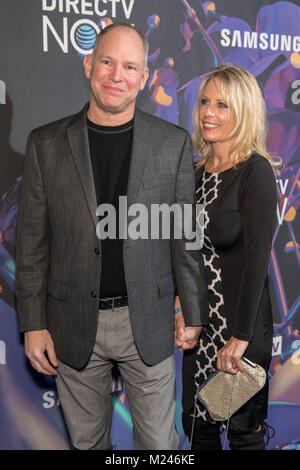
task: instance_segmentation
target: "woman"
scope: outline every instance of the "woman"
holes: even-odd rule
[[[273,324],[268,288],[268,268],[273,234],[276,218],[276,186],[272,166],[276,165],[266,151],[266,115],[264,102],[256,80],[250,73],[240,67],[223,65],[213,70],[201,83],[194,113],[194,126],[193,143],[195,148],[202,157],[196,166],[197,184],[197,202],[204,205],[204,244],[202,250],[208,285],[210,321],[201,332],[197,348],[185,352],[183,360],[183,429],[190,438],[193,427],[191,448],[204,450],[221,449],[220,424],[213,421],[203,406],[194,400],[197,387],[205,381],[215,368],[233,374],[244,370],[241,361],[242,356],[261,365],[267,372],[271,359]],[[264,421],[267,416],[268,392],[267,385],[231,417],[228,434],[231,449],[265,449],[264,435],[266,428]],[[184,343],[182,349],[189,349],[192,344]],[[179,322],[183,319],[178,317],[175,321]]]

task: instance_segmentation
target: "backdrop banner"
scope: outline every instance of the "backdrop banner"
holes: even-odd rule
[[[149,61],[150,76],[145,89],[138,95],[138,106],[143,110],[183,127],[192,133],[192,113],[199,85],[204,76],[218,64],[227,63],[237,64],[247,69],[258,79],[267,107],[269,122],[268,150],[273,154],[281,156],[286,166],[277,176],[277,223],[270,263],[270,273],[274,323],[273,357],[269,373],[270,386],[268,423],[276,429],[276,436],[269,442],[268,449],[300,449],[300,338],[299,253],[299,219],[296,214],[300,203],[299,161],[300,157],[300,1],[226,0],[205,1],[194,0],[0,0],[0,36],[1,58],[0,81],[1,170],[0,181],[0,449],[13,450],[71,449],[53,377],[37,374],[24,356],[23,337],[18,331],[14,292],[15,272],[15,241],[18,191],[21,180],[26,141],[30,129],[79,111],[89,99],[89,83],[85,77],[82,62],[85,55],[91,51],[97,33],[109,23],[122,20],[137,25],[146,35],[150,44]],[[133,449],[131,416],[120,376],[116,375],[112,396],[114,403],[112,438],[114,449]],[[177,378],[177,424],[180,437],[180,449],[188,449],[188,443],[181,424],[181,353],[176,350]]]

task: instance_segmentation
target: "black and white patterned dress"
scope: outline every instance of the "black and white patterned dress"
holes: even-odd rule
[[[205,268],[208,282],[209,300],[209,313],[210,323],[204,329],[199,340],[199,346],[196,358],[196,368],[195,378],[196,386],[206,380],[216,367],[216,362],[217,352],[226,342],[224,335],[227,328],[227,323],[224,314],[224,303],[222,291],[222,281],[220,259],[209,237],[209,207],[218,196],[218,194],[222,180],[222,173],[209,173],[205,171],[196,192],[197,198],[197,204],[203,205],[203,220],[204,226],[203,231],[204,239],[202,251]],[[211,420],[207,412],[201,403],[197,402],[196,409],[196,416],[201,417],[206,420]]]
[[[238,339],[250,342],[244,356],[261,365],[267,370],[271,359],[273,324],[268,285],[268,268],[272,241],[276,220],[276,187],[274,174],[268,161],[255,153],[246,161],[235,167],[219,173],[208,173],[203,167],[198,170],[196,192],[198,204],[203,204],[204,234],[204,242],[201,252],[204,263],[208,289],[209,307],[209,322],[201,333],[198,347],[184,353],[182,374],[183,382],[183,393],[182,402],[184,412],[188,415],[194,414],[194,402],[197,386],[202,384],[216,368],[218,350],[222,348],[232,336]],[[197,401],[196,410],[196,417],[208,421],[212,421],[202,404]],[[256,414],[266,415],[267,391],[262,402],[254,406]]]

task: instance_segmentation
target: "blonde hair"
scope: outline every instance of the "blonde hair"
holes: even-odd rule
[[[202,96],[207,83],[212,80],[219,79],[222,96],[226,104],[233,110],[235,118],[235,125],[226,140],[236,137],[230,149],[230,156],[233,160],[234,168],[239,163],[246,160],[255,152],[266,158],[272,166],[276,166],[281,165],[281,161],[275,161],[268,152],[266,148],[267,128],[266,107],[260,89],[256,80],[253,75],[246,70],[236,65],[222,65],[217,67],[203,79],[200,85],[197,99],[193,114],[193,119],[194,131],[192,137],[194,148],[198,155],[202,157],[196,164],[197,167],[204,165],[213,154],[213,149],[211,143],[206,141],[202,138],[199,119],[199,114]]]

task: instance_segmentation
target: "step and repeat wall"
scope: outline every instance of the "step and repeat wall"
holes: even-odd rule
[[[89,100],[89,85],[84,75],[82,63],[84,56],[91,51],[97,32],[112,22],[123,20],[139,26],[150,42],[149,61],[150,76],[144,91],[138,96],[138,104],[141,109],[181,126],[192,132],[192,112],[199,84],[206,73],[222,62],[237,64],[251,71],[259,82],[267,107],[269,122],[268,148],[271,153],[282,157],[286,167],[277,174],[277,223],[270,263],[270,271],[274,324],[273,358],[270,369],[269,424],[276,428],[276,434],[269,444],[268,449],[300,449],[300,362],[299,221],[300,188],[299,179],[300,144],[300,1],[226,0],[205,1],[189,0],[0,0],[0,129],[1,133],[0,146],[0,414],[0,449],[71,449],[53,378],[35,373],[24,356],[23,337],[18,331],[14,292],[15,270],[15,234],[18,206],[17,202],[27,135],[32,128],[76,112]],[[112,397],[114,404],[112,440],[116,449],[132,449],[132,422],[121,379],[116,372]],[[176,350],[177,376],[177,423],[180,436],[180,449],[186,449],[188,444],[181,425],[181,354]]]

